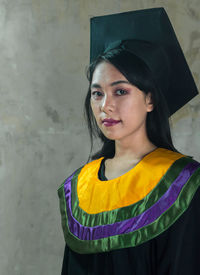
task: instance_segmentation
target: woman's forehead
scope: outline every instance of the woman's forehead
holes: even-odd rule
[[[111,63],[102,61],[104,62],[99,63],[96,67],[93,74],[91,85],[103,83],[108,83],[106,84],[116,81],[123,81],[129,83],[125,76],[113,65]]]

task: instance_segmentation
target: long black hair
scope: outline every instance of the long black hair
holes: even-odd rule
[[[101,157],[110,158],[114,157],[115,151],[115,141],[107,139],[97,125],[96,121],[93,114],[90,103],[91,94],[91,90],[90,88],[94,71],[97,65],[102,62],[108,62],[117,68],[126,78],[130,83],[138,88],[146,94],[150,92],[154,107],[153,111],[147,113],[146,124],[147,135],[149,139],[155,146],[165,148],[177,152],[179,151],[174,146],[172,140],[169,122],[169,111],[164,97],[160,91],[153,76],[153,75],[148,67],[142,60],[132,53],[126,50],[119,48],[115,48],[101,55],[93,62],[89,66],[87,70],[87,76],[89,83],[88,92],[85,99],[85,116],[89,131],[91,142],[91,154],[93,147],[93,137],[99,137],[103,144],[101,150],[91,156],[91,159],[96,159]]]

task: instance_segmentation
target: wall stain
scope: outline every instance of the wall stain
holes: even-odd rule
[[[50,118],[51,118],[51,120],[55,123],[60,123],[60,118],[58,112],[50,106],[46,105],[48,106],[43,107],[45,108],[46,115]]]
[[[199,11],[197,8],[196,10],[192,7],[188,5],[187,8],[187,12],[190,17],[198,21],[200,17],[199,15]]]
[[[186,53],[186,57],[187,55],[190,61],[190,65],[191,64],[196,61],[197,57],[198,53],[199,55],[200,47],[196,45],[199,45],[198,40],[200,40],[200,32],[196,31],[192,31],[194,32],[191,32],[190,36],[190,40],[189,49]]]

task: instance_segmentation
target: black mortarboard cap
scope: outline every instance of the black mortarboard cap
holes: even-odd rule
[[[169,110],[171,115],[184,105],[195,96],[198,94],[197,88],[185,58],[167,14],[163,8],[153,8],[109,15],[95,17],[91,18],[90,55],[90,62],[94,61],[102,53],[119,46],[133,53],[143,60],[152,72],[156,80],[160,90],[163,94],[167,102]]]

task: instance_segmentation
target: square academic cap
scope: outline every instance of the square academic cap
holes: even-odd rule
[[[171,115],[184,105],[195,96],[198,94],[197,88],[187,63],[167,14],[163,8],[153,8],[109,15],[95,17],[91,18],[90,51],[90,62],[94,61],[98,55],[108,50],[119,46],[130,51],[143,60],[152,72],[156,80],[160,90],[163,94],[167,102],[169,110]]]

